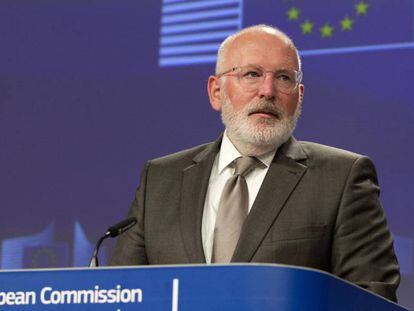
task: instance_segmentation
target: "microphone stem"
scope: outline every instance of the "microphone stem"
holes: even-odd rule
[[[94,250],[93,255],[90,262],[89,267],[99,267],[98,256],[98,254],[100,246],[105,239],[109,237],[109,234],[107,233],[99,239],[96,245]]]

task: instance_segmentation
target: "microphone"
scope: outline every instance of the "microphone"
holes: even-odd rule
[[[128,230],[137,223],[137,221],[135,217],[130,217],[114,225],[107,229],[107,231],[105,234],[105,236],[115,237],[119,235]]]
[[[89,267],[97,267],[99,266],[98,259],[98,254],[101,243],[107,238],[110,237],[116,237],[121,234],[128,230],[132,227],[137,223],[137,221],[135,217],[130,217],[108,228],[106,232],[98,241],[96,245],[94,250],[93,255],[90,261]]]

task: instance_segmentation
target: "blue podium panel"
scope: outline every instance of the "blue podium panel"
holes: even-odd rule
[[[258,310],[262,311],[289,310],[347,310],[406,310],[400,306],[329,274],[315,270],[289,266],[248,264],[250,265],[205,265],[129,267],[82,269],[27,270],[0,272],[0,310],[106,310],[121,311],[125,310],[168,311],[194,311],[235,310],[239,311]]]

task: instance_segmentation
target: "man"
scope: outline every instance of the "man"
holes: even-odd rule
[[[227,38],[219,49],[215,76],[208,77],[208,92],[212,107],[221,113],[226,130],[218,141],[147,162],[129,215],[137,217],[137,225],[118,239],[112,260],[113,265],[214,263],[239,262],[277,263],[311,267],[327,271],[393,300],[400,277],[392,240],[379,199],[379,190],[374,166],[369,158],[349,152],[313,143],[296,141],[292,136],[299,115],[304,94],[300,58],[292,40],[274,27],[260,25],[247,28]],[[237,172],[244,165],[244,172]]]

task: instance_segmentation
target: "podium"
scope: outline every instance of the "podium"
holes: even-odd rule
[[[0,271],[0,310],[91,310],[103,310],[122,311],[126,310],[161,311],[212,311],[216,310],[237,311],[258,310],[262,311],[309,310],[314,311],[334,310],[338,311],[361,310],[407,310],[398,305],[327,273],[312,269],[270,264],[233,264],[225,265],[149,266],[145,267],[83,268]]]

